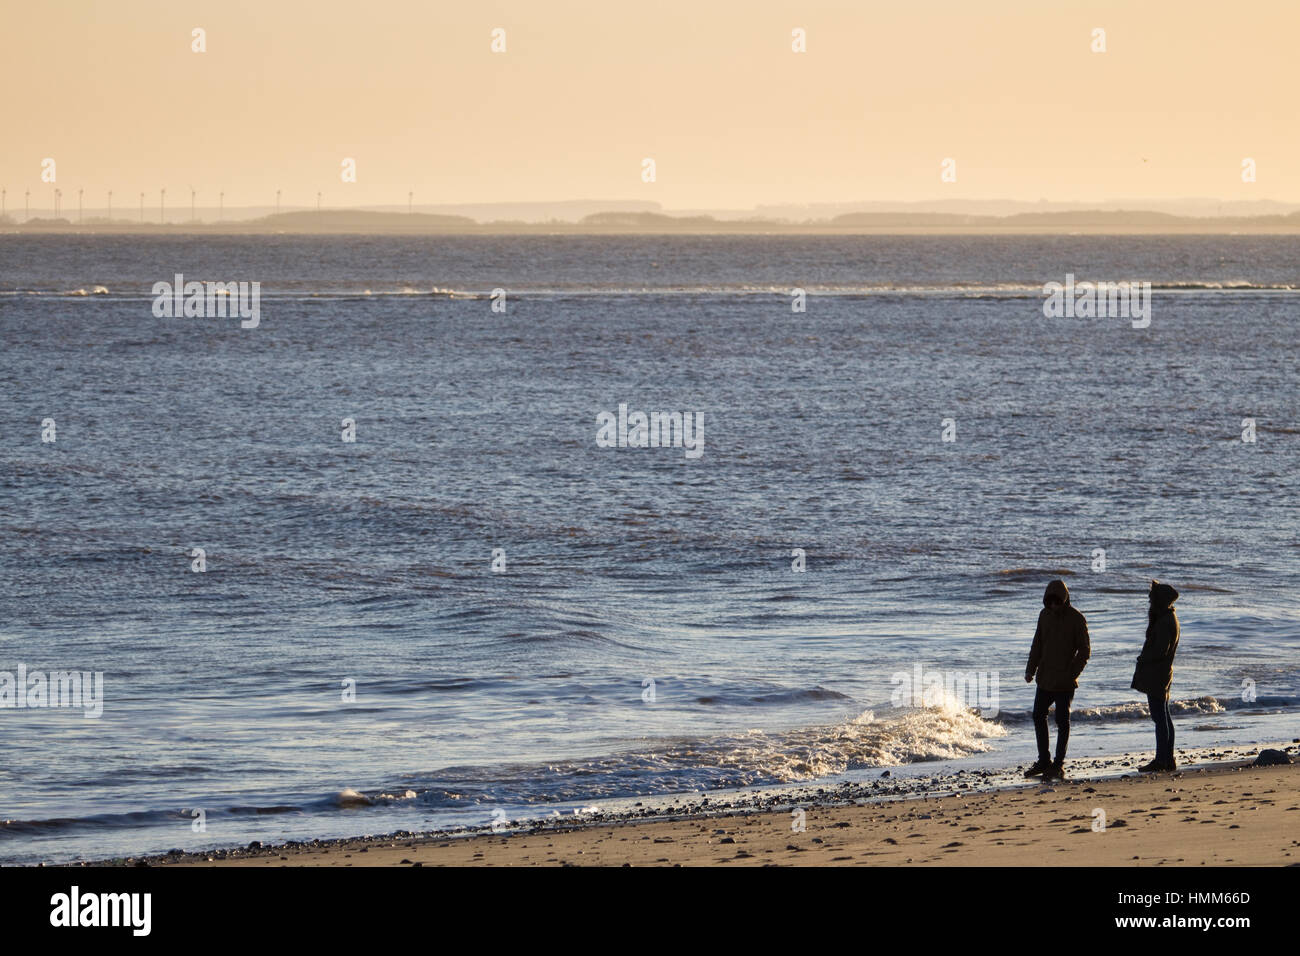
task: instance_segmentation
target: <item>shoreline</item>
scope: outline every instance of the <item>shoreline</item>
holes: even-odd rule
[[[656,808],[635,805],[620,812],[520,821],[495,833],[491,827],[429,832],[397,831],[387,834],[186,851],[39,866],[96,867],[215,866],[714,865],[1035,865],[1065,862],[1075,865],[1141,865],[1144,861],[1184,865],[1300,865],[1300,813],[1300,748],[1294,742],[1274,746],[1291,756],[1292,765],[1252,767],[1253,756],[1264,747],[1205,752],[1205,761],[1188,763],[1174,773],[1136,774],[1141,754],[1069,761],[1067,780],[1044,783],[1019,778],[1020,769],[958,771],[938,777],[893,778],[887,767],[875,781],[761,789],[732,796],[684,794]],[[1083,835],[1100,836],[1124,830],[1123,839],[1086,841]]]

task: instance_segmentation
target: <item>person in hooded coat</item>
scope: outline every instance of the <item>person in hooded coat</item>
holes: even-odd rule
[[[1026,771],[1026,776],[1062,777],[1069,734],[1070,708],[1079,677],[1090,656],[1090,643],[1085,616],[1071,605],[1068,588],[1062,580],[1053,580],[1047,585],[1025,672],[1025,682],[1037,681],[1033,710],[1033,719],[1037,741],[1038,761]],[[1048,711],[1054,705],[1058,733],[1055,760],[1051,759],[1047,721]]]
[[[1180,627],[1173,605],[1179,595],[1172,586],[1152,579],[1149,594],[1148,624],[1144,643],[1130,687],[1147,695],[1151,717],[1155,725],[1156,741],[1155,759],[1139,768],[1139,772],[1171,771],[1177,769],[1174,754],[1174,729],[1169,704],[1173,662],[1180,636]]]

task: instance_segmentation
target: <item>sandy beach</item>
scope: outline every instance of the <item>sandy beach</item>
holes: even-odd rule
[[[1091,866],[1282,866],[1300,863],[1300,765],[1262,767],[1235,762],[1152,776],[1132,774],[1110,779],[1074,779],[932,798],[918,797],[840,806],[804,807],[800,831],[798,814],[789,808],[711,816],[577,825],[549,825],[524,832],[449,838],[372,838],[151,858],[150,865],[225,866],[703,866],[808,865],[1029,866],[1065,864]]]

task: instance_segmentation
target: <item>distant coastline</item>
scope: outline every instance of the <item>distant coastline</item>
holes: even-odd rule
[[[1249,215],[1187,215],[1148,209],[1056,209],[1002,213],[878,210],[848,211],[816,218],[796,219],[759,214],[672,213],[629,207],[643,204],[611,204],[625,207],[581,213],[595,204],[571,204],[572,218],[490,218],[492,207],[478,207],[479,218],[457,214],[364,209],[295,210],[214,221],[201,219],[163,223],[93,215],[83,217],[36,216],[21,222],[12,215],[0,220],[0,234],[185,234],[226,235],[292,234],[469,235],[600,235],[604,234],[771,235],[931,234],[941,235],[1076,234],[1300,234],[1300,210]],[[503,210],[520,211],[504,203]]]

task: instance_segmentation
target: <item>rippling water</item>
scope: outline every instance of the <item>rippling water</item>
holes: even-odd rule
[[[1094,634],[1072,754],[1151,746],[1145,713],[1127,683],[1143,636],[1145,583],[1154,576],[1176,584],[1184,632],[1175,679],[1180,747],[1296,737],[1300,674],[1294,603],[1300,568],[1296,491],[1300,414],[1295,378],[1300,241],[1287,237],[170,238],[0,237],[0,671],[103,671],[103,717],[68,709],[0,709],[0,861],[59,859],[282,838],[477,824],[615,799],[833,777],[921,760],[1020,759],[1030,747],[1023,665],[1046,580],[1064,575]],[[1152,325],[1135,330],[1126,319],[1046,319],[1040,289],[1065,277],[1153,283]],[[192,280],[261,281],[261,323],[153,316],[151,286],[179,273]],[[619,408],[703,413],[705,449],[597,447],[597,415]],[[960,709],[893,707],[894,677],[917,666],[997,675],[998,703],[978,716]],[[808,290],[807,312],[791,313],[793,287]],[[190,571],[194,547],[206,550],[206,573]],[[1256,419],[1257,443],[1240,441],[1246,417]],[[356,420],[356,443],[341,441],[342,419]],[[57,442],[41,442],[43,420],[55,419]],[[506,313],[492,312],[492,289],[505,290]],[[957,440],[941,442],[941,420],[953,419]],[[1091,571],[1095,548],[1106,549],[1106,572]],[[807,572],[792,571],[792,550],[804,549]]]

